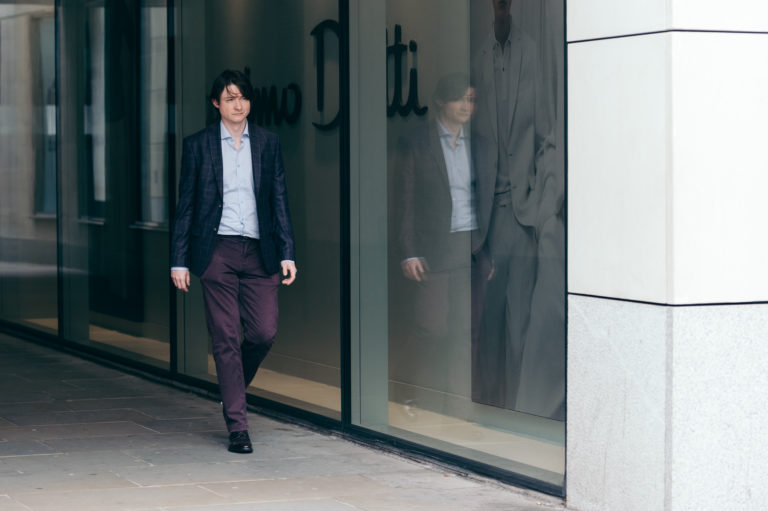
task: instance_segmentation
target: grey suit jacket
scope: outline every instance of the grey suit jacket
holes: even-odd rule
[[[510,34],[512,71],[510,78],[509,119],[509,127],[500,134],[497,125],[497,93],[494,80],[493,53],[495,38],[492,33],[472,60],[472,80],[478,92],[477,110],[472,123],[473,130],[485,136],[492,144],[493,172],[497,172],[499,168],[507,168],[512,189],[512,204],[517,219],[523,225],[535,227],[542,223],[548,213],[541,210],[546,188],[551,186],[550,178],[557,172],[550,101],[545,95],[535,43],[513,23]],[[494,186],[484,188],[485,196],[479,197],[480,211],[480,234],[487,234],[493,200]],[[507,153],[503,157],[508,159],[502,167],[498,165],[498,143],[506,138]],[[495,173],[490,180],[495,183]]]

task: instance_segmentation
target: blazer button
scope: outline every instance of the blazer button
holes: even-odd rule
[[[213,228],[213,231],[216,232],[217,230],[217,228]]]

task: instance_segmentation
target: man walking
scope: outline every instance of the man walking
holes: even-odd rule
[[[178,201],[172,235],[171,278],[176,288],[188,292],[191,272],[199,277],[203,293],[207,326],[211,337],[226,426],[229,432],[229,451],[250,454],[253,450],[248,431],[246,404],[246,390],[272,345],[276,334],[278,317],[278,292],[281,272],[283,285],[290,285],[296,279],[295,246],[288,205],[284,171],[279,141],[276,135],[247,121],[254,90],[249,80],[242,72],[227,70],[214,79],[209,99],[220,114],[221,120],[184,139]]]

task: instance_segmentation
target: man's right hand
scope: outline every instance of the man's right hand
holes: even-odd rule
[[[171,279],[176,288],[185,292],[188,292],[190,284],[190,274],[189,270],[171,270]]]
[[[404,275],[406,278],[420,282],[423,280],[426,273],[429,269],[426,261],[422,258],[414,258],[406,260],[401,263],[401,267]]]

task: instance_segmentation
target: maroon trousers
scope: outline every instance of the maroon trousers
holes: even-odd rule
[[[237,236],[218,236],[211,262],[200,278],[203,293],[207,326],[212,340],[212,347],[223,405],[223,412],[227,428],[231,432],[247,430],[246,390],[272,345],[277,331],[279,274],[268,275],[263,266],[258,240]]]

